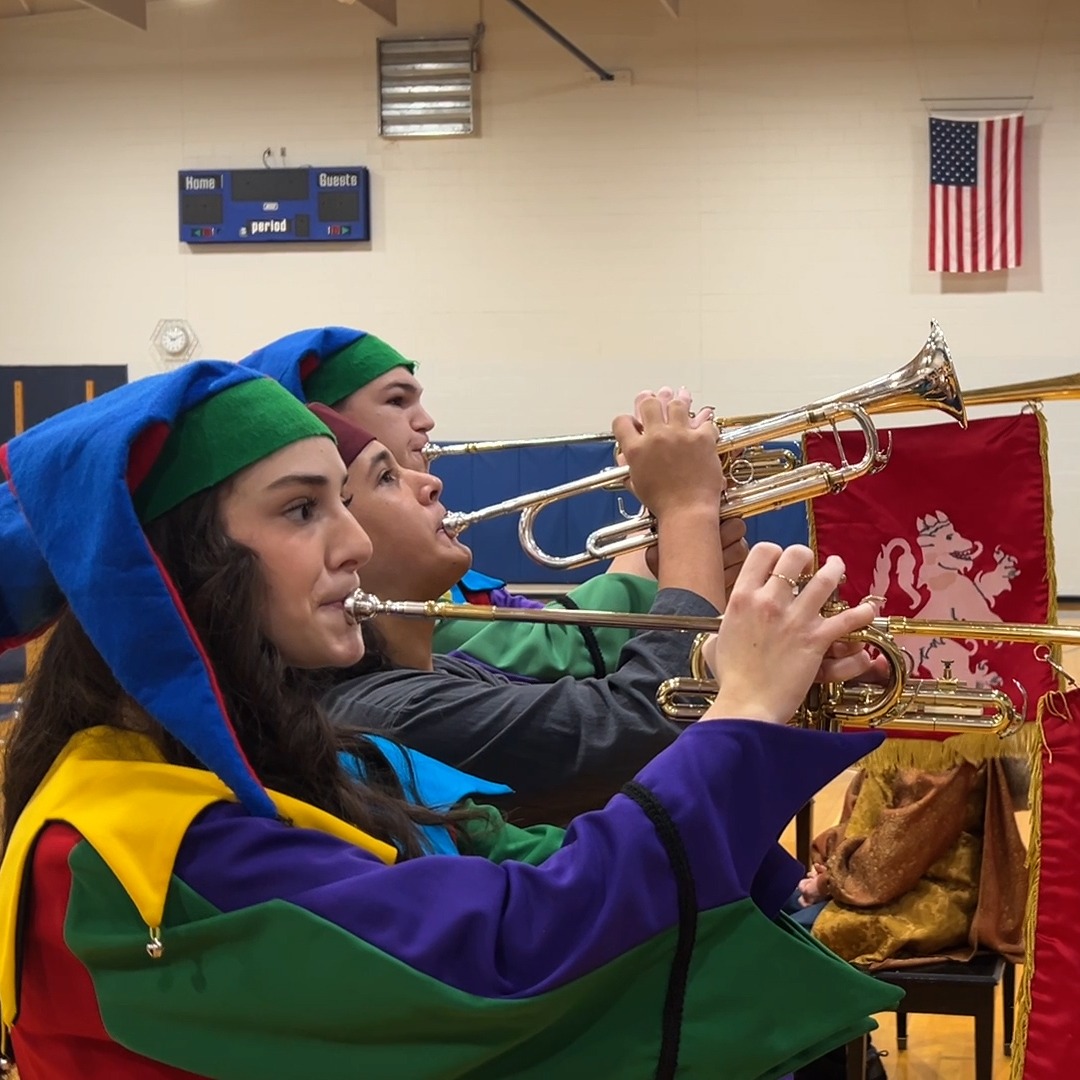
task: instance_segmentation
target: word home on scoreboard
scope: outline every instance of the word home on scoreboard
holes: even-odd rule
[[[353,242],[370,240],[369,173],[363,166],[181,171],[179,175],[179,240],[187,244],[313,242]]]

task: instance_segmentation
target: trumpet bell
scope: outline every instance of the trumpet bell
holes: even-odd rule
[[[946,339],[937,323],[932,321],[929,335],[922,349],[908,364],[887,376],[848,391],[845,397],[860,404],[868,411],[908,411],[930,407],[946,413],[966,429],[967,423],[965,403]]]
[[[963,427],[967,426],[965,400],[970,401],[971,395],[962,393],[944,333],[935,321],[931,321],[929,334],[922,348],[908,363],[890,373],[815,403],[814,408],[853,402],[869,413],[904,412],[932,408],[942,411],[957,421]],[[740,416],[717,421],[725,430],[759,423],[769,419],[776,414],[767,413]]]

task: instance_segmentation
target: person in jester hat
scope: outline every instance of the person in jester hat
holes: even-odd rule
[[[576,815],[602,806],[636,771],[677,737],[681,726],[665,717],[655,702],[660,683],[673,676],[689,674],[693,635],[661,630],[640,633],[627,643],[611,675],[523,685],[510,676],[432,652],[433,621],[384,616],[365,627],[367,649],[361,664],[340,671],[323,701],[332,719],[344,728],[359,726],[390,732],[416,749],[514,787],[514,796],[501,803],[519,824],[567,823]],[[641,407],[658,419],[651,432],[627,434],[635,483],[653,499],[663,540],[658,567],[660,587],[652,608],[657,615],[715,616],[725,602],[724,565],[716,534],[723,473],[708,431],[692,427],[682,406],[682,424],[664,422],[680,408],[655,396]],[[442,529],[441,481],[430,473],[402,468],[384,445],[336,411],[315,403],[309,407],[332,429],[349,472],[350,509],[373,543],[373,555],[363,572],[367,589],[386,599],[423,600],[438,595],[468,569],[472,553]]]
[[[339,326],[293,333],[252,353],[241,363],[277,379],[304,401],[326,404],[377,437],[403,468],[426,473],[429,464],[422,453],[435,422],[421,404],[423,389],[415,374],[417,366],[375,335]],[[436,627],[433,645],[435,653],[446,654],[488,669],[547,682],[571,675],[575,677],[602,676],[614,671],[631,632],[621,629],[503,623],[495,627],[462,620],[441,620]],[[608,571],[573,589],[556,606],[631,612],[648,612],[658,591],[655,579],[639,552],[614,559]],[[468,567],[446,590],[446,598],[461,603],[519,607],[542,607],[539,603],[506,590],[503,582]],[[736,518],[723,523],[721,535],[730,585],[746,557],[745,524]]]
[[[6,753],[4,847],[0,876],[0,1017],[24,1080],[197,1076],[244,1080],[273,1076],[458,1078],[716,1075],[736,1080],[777,1077],[874,1025],[869,1015],[896,1006],[898,992],[849,968],[778,914],[800,871],[775,843],[784,824],[815,789],[880,743],[880,735],[826,735],[784,727],[832,642],[872,619],[870,604],[824,620],[818,612],[843,571],[831,558],[797,597],[784,582],[808,569],[810,550],[759,545],[748,559],[709,657],[723,685],[708,719],[685,733],[604,808],[562,832],[520,833],[469,803],[442,815],[404,800],[371,748],[341,738],[318,709],[315,670],[358,661],[364,642],[342,609],[370,555],[370,544],[341,499],[347,472],[325,427],[276,383],[233,365],[201,362],[121,388],[38,425],[0,449],[21,565],[4,562],[0,590],[24,596],[27,568],[62,602]],[[426,854],[416,825],[449,826],[461,855]],[[12,638],[35,632],[42,607],[4,604],[2,611],[29,614]],[[341,753],[363,757],[365,785],[342,764]],[[816,992],[791,998],[792,981]]]

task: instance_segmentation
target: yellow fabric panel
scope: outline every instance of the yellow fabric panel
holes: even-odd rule
[[[65,747],[17,822],[0,870],[0,1010],[4,1024],[10,1026],[16,1014],[16,930],[22,881],[36,837],[48,823],[62,821],[74,827],[100,855],[126,891],[148,928],[161,926],[165,899],[179,847],[192,821],[207,807],[221,801],[236,802],[235,794],[217,777],[208,771],[166,764],[152,741],[144,734],[98,726],[76,734]],[[268,792],[281,815],[296,826],[326,833],[371,853],[387,864],[396,860],[397,850],[315,807],[279,793]]]

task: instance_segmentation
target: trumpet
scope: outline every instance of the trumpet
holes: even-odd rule
[[[964,403],[968,408],[986,405],[1080,399],[1080,372],[1067,375],[963,391]],[[492,440],[445,444],[427,443],[421,452],[427,462],[443,457],[463,456],[516,449],[529,449],[606,442],[614,445],[614,437],[610,431],[506,440]],[[872,414],[910,411],[914,407],[921,407],[921,403],[912,403],[903,398],[893,401],[884,400],[869,405],[866,410]],[[765,420],[775,414],[759,413],[719,418],[715,422],[719,428],[744,425]],[[798,462],[792,454],[792,467]]]
[[[725,494],[720,517],[753,515],[843,489],[853,479],[879,471],[888,462],[888,450],[882,450],[869,411],[888,402],[899,408],[936,407],[966,426],[965,407],[944,335],[936,323],[931,323],[930,334],[922,349],[907,365],[885,376],[787,413],[777,414],[736,427],[718,428],[717,452],[726,457],[773,439],[853,420],[861,429],[865,447],[862,458],[851,464],[841,452],[841,464],[835,467],[821,462],[805,464],[740,483]],[[621,465],[542,491],[521,495],[473,512],[448,514],[444,520],[446,531],[455,536],[475,524],[510,513],[520,513],[518,536],[524,551],[539,564],[558,570],[572,569],[656,543],[656,521],[645,507],[637,514],[591,533],[582,552],[562,557],[542,550],[535,537],[535,519],[545,507],[583,492],[622,489],[629,475],[629,468]]]
[[[887,657],[891,678],[883,685],[865,683],[831,684],[815,687],[791,723],[823,729],[892,727],[945,733],[989,731],[1004,737],[1016,731],[1024,721],[1027,701],[1019,710],[1001,689],[968,687],[946,673],[942,679],[914,679],[908,673],[906,655],[894,639],[902,634],[1049,645],[1080,645],[1080,625],[969,622],[957,620],[919,620],[897,616],[881,616],[846,639],[873,645]],[[705,638],[720,628],[724,617],[661,615],[584,610],[503,608],[438,601],[386,601],[357,589],[344,603],[346,618],[355,625],[381,615],[431,619],[459,619],[488,622],[502,621],[691,632],[698,634],[691,651],[691,676],[669,679],[658,687],[657,704],[668,718],[683,721],[696,720],[707,710],[719,688],[706,669],[702,652]],[[832,601],[823,611],[827,615],[843,605]]]

